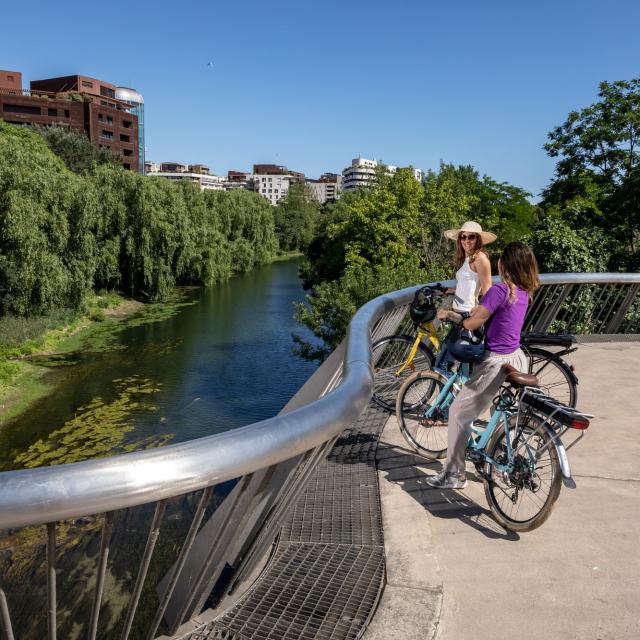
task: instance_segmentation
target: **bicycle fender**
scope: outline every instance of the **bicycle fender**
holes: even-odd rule
[[[570,464],[566,450],[559,436],[551,429],[545,425],[545,427],[554,444],[557,453],[562,474],[562,480],[564,485],[568,488],[576,488],[576,484],[571,475]]]

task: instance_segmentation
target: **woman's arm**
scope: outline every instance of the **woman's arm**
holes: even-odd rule
[[[492,286],[491,277],[491,266],[488,256],[483,252],[479,252],[476,257],[473,264],[475,270],[479,277],[480,292],[484,296]]]
[[[477,305],[471,312],[471,316],[463,321],[463,327],[468,330],[474,330],[480,328],[488,320],[491,315],[488,309],[481,305]]]
[[[465,329],[470,330],[474,330],[482,326],[489,318],[491,314],[486,308],[480,305],[472,309],[470,317],[463,319],[461,314],[452,310],[440,309],[437,314],[438,319],[443,320],[448,320],[456,324],[462,324]]]

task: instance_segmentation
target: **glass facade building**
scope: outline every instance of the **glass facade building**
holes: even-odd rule
[[[144,99],[140,93],[133,89],[125,87],[117,87],[115,97],[131,105],[130,112],[138,117],[139,156],[139,171],[144,174],[145,170],[145,139],[144,116]]]

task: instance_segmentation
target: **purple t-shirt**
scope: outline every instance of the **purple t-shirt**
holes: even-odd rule
[[[528,294],[525,290],[516,287],[516,299],[512,304],[509,300],[509,289],[507,285],[501,282],[492,286],[482,300],[481,305],[487,309],[491,315],[485,325],[485,343],[488,350],[501,354],[509,354],[520,348],[520,336],[529,301]]]

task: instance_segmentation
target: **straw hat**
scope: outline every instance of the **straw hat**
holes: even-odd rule
[[[463,232],[475,233],[481,236],[484,245],[494,242],[497,238],[496,234],[487,231],[483,231],[481,225],[474,221],[467,221],[458,229],[451,229],[444,232],[445,237],[450,240],[456,241],[460,233]]]

